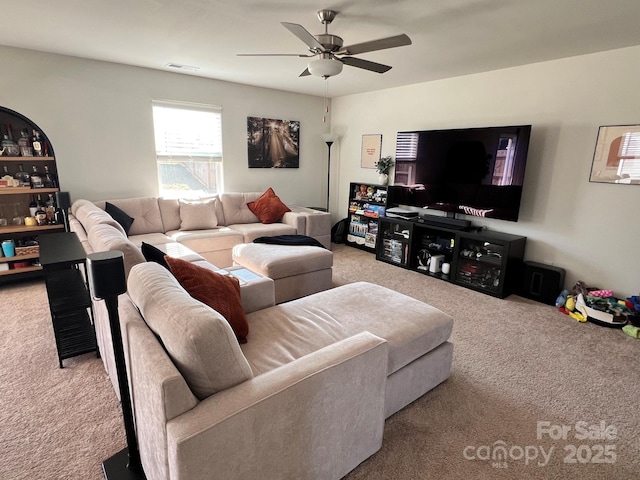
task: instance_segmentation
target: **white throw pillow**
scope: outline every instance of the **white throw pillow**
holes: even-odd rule
[[[218,226],[218,222],[215,211],[215,199],[211,199],[200,201],[189,201],[180,199],[180,215],[181,221],[180,230],[196,230],[216,228]]]

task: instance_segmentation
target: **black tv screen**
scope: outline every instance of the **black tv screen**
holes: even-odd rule
[[[453,217],[457,214],[461,214],[513,221],[518,220],[531,127],[530,125],[514,126],[398,132],[397,137],[394,185],[389,192],[389,204],[401,204],[442,211]]]

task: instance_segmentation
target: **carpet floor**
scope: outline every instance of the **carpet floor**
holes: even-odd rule
[[[627,336],[620,330],[579,323],[548,306],[516,296],[501,300],[375,260],[374,255],[341,245],[334,245],[334,285],[363,280],[383,285],[433,305],[453,316],[454,363],[451,378],[386,421],[382,449],[345,477],[349,480],[382,479],[637,479],[640,474],[640,418],[637,413],[640,396],[640,341]],[[118,402],[100,360],[92,353],[65,360],[63,370],[59,367],[43,281],[0,286],[0,479],[34,479],[97,480],[102,478],[100,463],[126,446]],[[367,315],[376,315],[374,298]]]

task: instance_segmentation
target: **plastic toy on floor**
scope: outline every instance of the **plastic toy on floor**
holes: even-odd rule
[[[625,325],[622,329],[624,333],[634,338],[640,338],[640,328],[629,324]]]
[[[564,306],[566,301],[567,296],[569,292],[567,289],[563,289],[557,298],[555,304],[555,306],[559,308]]]
[[[559,310],[563,313],[580,322],[583,323],[587,321],[586,311],[582,308],[586,305],[582,294],[578,294],[577,297],[573,295],[567,295],[566,299],[563,305],[559,306]],[[557,305],[559,304],[562,294],[557,301]]]

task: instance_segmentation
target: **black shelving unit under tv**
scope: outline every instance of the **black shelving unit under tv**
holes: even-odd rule
[[[385,217],[379,219],[376,253],[377,260],[392,264],[459,285],[496,297],[503,298],[518,291],[522,279],[524,253],[526,244],[526,237],[491,231],[468,231],[452,229],[411,220]]]

